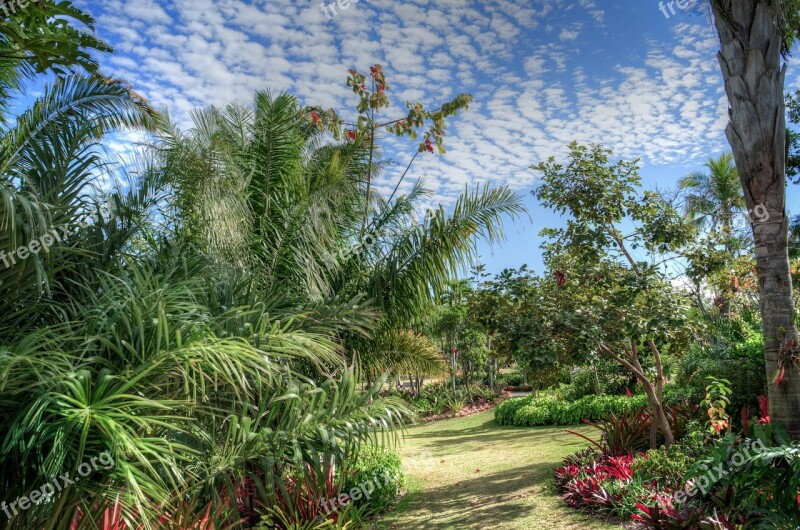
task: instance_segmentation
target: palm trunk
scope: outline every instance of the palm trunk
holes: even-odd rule
[[[785,202],[786,136],[784,90],[785,65],[781,66],[782,28],[770,1],[763,0],[711,0],[721,44],[718,57],[730,106],[729,112],[730,122],[726,131],[739,172],[748,209],[753,210],[760,205],[766,207],[769,217],[765,222],[754,222],[753,227],[759,284],[761,314],[763,323],[765,360],[768,380],[774,380],[782,364],[786,367],[786,376],[782,383],[769,385],[770,414],[773,419],[782,422],[795,438],[800,439],[800,374],[787,362],[780,359],[782,346],[797,339],[798,333],[795,319],[788,249],[788,219]]]
[[[492,346],[492,336],[490,333],[487,337],[487,349],[489,353],[488,358],[488,371],[489,387],[491,391],[494,391],[494,374],[493,369]]]

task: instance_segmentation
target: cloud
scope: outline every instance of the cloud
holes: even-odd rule
[[[424,177],[435,193],[433,201],[450,204],[465,186],[483,182],[508,183],[519,188],[529,187],[536,177],[527,167],[552,155],[561,155],[570,141],[602,142],[624,158],[642,158],[645,164],[687,164],[722,146],[726,106],[714,54],[716,42],[705,24],[665,24],[656,9],[651,20],[664,26],[658,37],[631,43],[624,10],[600,9],[593,0],[489,0],[480,5],[462,0],[362,0],[328,18],[319,2],[295,2],[288,0],[176,0],[156,3],[151,0],[81,0],[77,3],[95,15],[101,35],[114,45],[119,54],[102,59],[106,71],[129,80],[155,105],[169,108],[173,118],[186,126],[192,108],[249,100],[254,90],[290,91],[306,102],[339,109],[353,109],[354,98],[344,85],[347,70],[383,63],[390,83],[395,115],[403,111],[406,100],[419,100],[432,107],[462,92],[472,93],[476,101],[469,111],[453,121],[446,142],[448,153],[444,158],[425,157],[415,166],[401,189],[406,189],[415,178]],[[386,155],[398,164],[378,181],[378,190],[389,194],[417,146],[390,140]],[[620,40],[624,54],[608,41]]]

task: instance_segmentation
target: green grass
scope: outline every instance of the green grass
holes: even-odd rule
[[[555,492],[552,471],[564,457],[587,445],[585,441],[565,432],[563,428],[536,428],[502,427],[495,424],[491,410],[473,416],[436,422],[408,430],[400,451],[409,479],[408,493],[393,511],[378,524],[378,528],[387,530],[452,529],[573,529],[578,530],[622,528],[593,520],[567,507]],[[591,429],[580,427],[573,429],[591,435]]]

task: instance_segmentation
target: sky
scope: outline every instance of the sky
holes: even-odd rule
[[[729,148],[725,139],[727,104],[715,55],[717,43],[710,20],[701,12],[685,12],[653,0],[490,0],[482,2],[458,0],[340,0],[212,0],[75,0],[76,4],[96,17],[98,34],[115,48],[116,53],[100,58],[104,72],[127,80],[156,107],[168,109],[173,120],[188,128],[192,109],[249,100],[255,90],[288,91],[298,96],[304,103],[335,108],[345,117],[357,102],[344,84],[350,68],[367,72],[372,64],[383,64],[393,107],[384,113],[388,119],[402,116],[406,101],[420,101],[431,109],[461,93],[470,93],[476,101],[448,125],[445,156],[426,156],[416,162],[400,191],[409,189],[414,180],[422,177],[433,194],[428,206],[451,206],[464,189],[481,184],[508,185],[524,196],[532,217],[507,226],[508,241],[493,248],[481,245],[481,258],[491,273],[526,264],[541,270],[539,230],[562,225],[564,220],[542,208],[529,192],[537,185],[537,174],[529,167],[550,157],[562,158],[569,142],[601,143],[621,159],[639,159],[645,188],[676,188],[678,179]],[[417,147],[412,143],[387,139],[385,154],[395,162],[377,181],[377,191],[388,196]],[[800,88],[800,70],[790,63],[786,89]],[[789,188],[789,207],[794,212],[800,211],[798,187]]]

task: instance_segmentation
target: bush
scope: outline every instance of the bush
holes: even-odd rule
[[[405,477],[400,456],[394,452],[384,449],[369,448],[361,453],[353,469],[354,471],[344,482],[342,492],[352,494],[358,489],[364,494],[359,500],[355,500],[351,503],[358,507],[360,513],[370,515],[382,513],[395,503],[405,484]],[[367,497],[367,493],[374,485],[374,489]]]
[[[686,476],[691,468],[700,460],[709,455],[714,446],[705,444],[703,428],[698,422],[694,422],[686,436],[668,449],[663,448],[653,449],[637,456],[633,464],[633,471],[635,477],[645,483],[655,484],[668,490],[676,490],[682,487]]]
[[[691,388],[694,398],[701,399],[705,396],[705,388],[708,383],[708,377],[729,380],[732,391],[730,408],[731,416],[737,418],[741,409],[745,407],[758,408],[758,395],[766,395],[767,384],[763,354],[762,335],[753,334],[745,340],[731,343],[721,341],[714,346],[704,347],[695,344],[678,364],[676,372],[676,384]]]
[[[600,361],[597,367],[599,383],[601,394],[615,395],[624,394],[626,389],[630,384],[631,374],[614,362]],[[561,387],[566,399],[576,400],[586,396],[595,396],[596,377],[591,366],[581,366],[573,370],[570,383]]]
[[[485,406],[497,399],[498,393],[478,384],[474,384],[467,387],[458,387],[454,392],[447,381],[429,385],[423,388],[420,397],[413,396],[409,393],[402,393],[398,396],[407,401],[414,412],[423,417],[442,414],[449,411],[456,415],[467,406]]]
[[[517,387],[525,384],[525,377],[523,373],[519,370],[515,370],[505,374],[500,374],[496,379],[496,386],[500,388],[504,387],[509,386]]]
[[[557,398],[550,393],[537,397],[532,396],[508,399],[499,405],[495,411],[495,420],[501,425],[533,426],[554,425],[580,425],[584,420],[603,421],[611,412],[619,415],[627,411],[634,411],[648,404],[646,396],[642,394],[630,396],[586,396],[572,402]],[[687,399],[691,391],[668,386],[665,390],[665,404],[681,403]]]
[[[711,455],[694,466],[688,475],[699,480],[710,479],[710,499],[720,507],[723,517],[730,521],[742,521],[746,527],[771,528],[800,528],[800,443],[792,443],[784,428],[778,425],[753,426],[756,440],[745,440],[729,435],[718,441]],[[718,469],[723,469],[726,473],[719,473]]]
[[[687,434],[669,449],[661,448],[632,456],[623,454],[616,456],[594,450],[585,450],[564,460],[563,465],[555,470],[556,486],[570,506],[589,509],[600,514],[631,518],[644,528],[656,530],[687,530],[701,528],[800,528],[800,444],[790,442],[788,435],[779,425],[757,424],[752,426],[757,441],[741,439],[732,434],[709,445],[700,422],[693,420],[687,423]],[[675,494],[682,490],[688,494]]]

